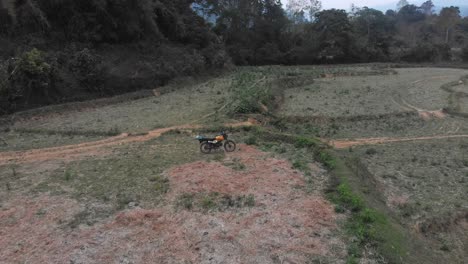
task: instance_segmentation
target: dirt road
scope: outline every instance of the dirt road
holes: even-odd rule
[[[0,152],[0,165],[15,164],[38,162],[49,160],[72,160],[80,157],[101,155],[106,153],[106,147],[138,142],[144,142],[158,137],[167,132],[175,130],[186,130],[203,128],[199,125],[195,125],[189,124],[152,130],[143,135],[131,135],[126,133],[113,137],[98,141],[88,142],[79,144],[48,148],[23,151],[5,152]],[[254,123],[251,121],[245,121],[247,122],[242,122],[227,124],[224,126],[231,127],[251,126]]]
[[[386,137],[378,138],[353,139],[347,140],[336,140],[326,141],[329,145],[337,149],[343,149],[355,146],[370,145],[375,145],[380,144],[400,142],[423,141],[429,140],[448,139],[464,138],[468,138],[468,135],[441,135],[439,136],[415,137],[393,138]]]

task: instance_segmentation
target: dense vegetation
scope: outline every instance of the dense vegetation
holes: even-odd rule
[[[421,62],[426,61],[432,62],[452,59],[452,48],[464,48],[468,43],[468,18],[461,18],[459,7],[447,7],[442,9],[439,14],[435,14],[433,1],[428,1],[419,6],[412,5],[405,1],[401,1],[396,9],[385,12],[365,7],[361,8],[353,6],[350,12],[334,9],[320,11],[320,0],[289,0],[285,10],[279,0],[261,0],[255,1],[243,0],[227,1],[209,0],[200,0],[197,5],[199,13],[212,22],[213,30],[224,39],[228,51],[236,64],[298,64],[351,62],[396,61]]]
[[[232,62],[239,65],[341,63],[388,61],[427,62],[448,61],[458,59],[468,60],[468,18],[462,18],[458,7],[446,7],[435,15],[433,2],[429,1],[418,7],[403,0],[395,10],[390,10],[385,13],[374,9],[353,7],[349,13],[343,10],[322,10],[319,0],[292,0],[285,6],[278,0],[24,0],[0,0],[0,114],[46,104],[85,99],[143,89],[152,89],[165,84],[177,76],[195,76],[218,69],[223,69]]]
[[[222,68],[231,61],[224,50],[222,41],[211,30],[204,20],[192,10],[190,1],[182,0],[85,0],[81,1],[67,0],[1,0],[0,7],[0,113],[8,112],[51,103],[92,98],[142,89],[153,89],[165,84],[174,77],[196,75],[204,72]]]

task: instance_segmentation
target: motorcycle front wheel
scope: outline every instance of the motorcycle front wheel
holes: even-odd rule
[[[207,154],[211,153],[212,149],[211,144],[207,142],[205,142],[201,144],[200,147],[200,151],[205,154]]]
[[[224,148],[226,152],[234,152],[236,149],[236,143],[233,141],[229,140],[224,143]]]

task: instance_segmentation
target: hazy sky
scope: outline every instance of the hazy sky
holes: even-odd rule
[[[322,0],[322,4],[324,9],[336,8],[339,9],[349,9],[352,3],[353,3],[358,6],[366,6],[373,7],[382,5],[392,3],[398,2],[398,0]],[[286,5],[288,1],[289,0],[282,0],[283,4]]]

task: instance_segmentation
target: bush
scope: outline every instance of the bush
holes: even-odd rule
[[[332,155],[327,152],[323,150],[318,150],[315,155],[316,159],[323,164],[329,169],[332,170],[336,168],[336,160]]]
[[[302,137],[300,137],[296,139],[295,146],[297,148],[304,148],[313,147],[317,146],[317,141],[313,139]]]
[[[466,46],[462,49],[461,58],[464,62],[468,62],[468,46]]]
[[[8,72],[10,76],[9,85],[3,93],[7,97],[9,102],[14,103],[23,103],[27,105],[30,103],[37,103],[50,102],[52,94],[55,88],[57,77],[56,69],[46,61],[45,56],[42,52],[36,49],[32,49],[31,51],[23,53],[19,60],[10,63]]]
[[[94,54],[88,49],[84,49],[74,54],[69,65],[71,71],[78,80],[80,85],[89,91],[94,92],[102,92],[102,85],[104,81],[104,71],[100,65],[102,61],[100,57]]]
[[[245,140],[245,143],[248,145],[256,145],[258,144],[257,139],[255,136],[251,136],[249,137]]]
[[[51,68],[49,64],[45,62],[44,55],[42,52],[35,48],[30,51],[23,54],[17,66],[17,72],[20,73],[20,72],[28,76],[32,77],[36,77],[45,74],[49,72]]]
[[[368,155],[373,155],[377,154],[377,150],[373,148],[368,148],[370,149],[367,149],[365,153]]]
[[[4,9],[0,8],[0,35],[5,35],[9,34],[12,24],[13,26],[13,21],[7,9]]]
[[[362,199],[353,193],[349,185],[343,183],[339,185],[337,189],[338,193],[338,198],[339,202],[345,206],[353,211],[361,211],[364,207],[364,203]]]
[[[306,171],[309,169],[308,164],[303,161],[297,160],[292,163],[292,168],[298,170],[305,172]]]
[[[451,57],[450,46],[443,44],[420,43],[416,46],[412,48],[403,56],[402,60],[409,62],[433,62],[449,60]]]

